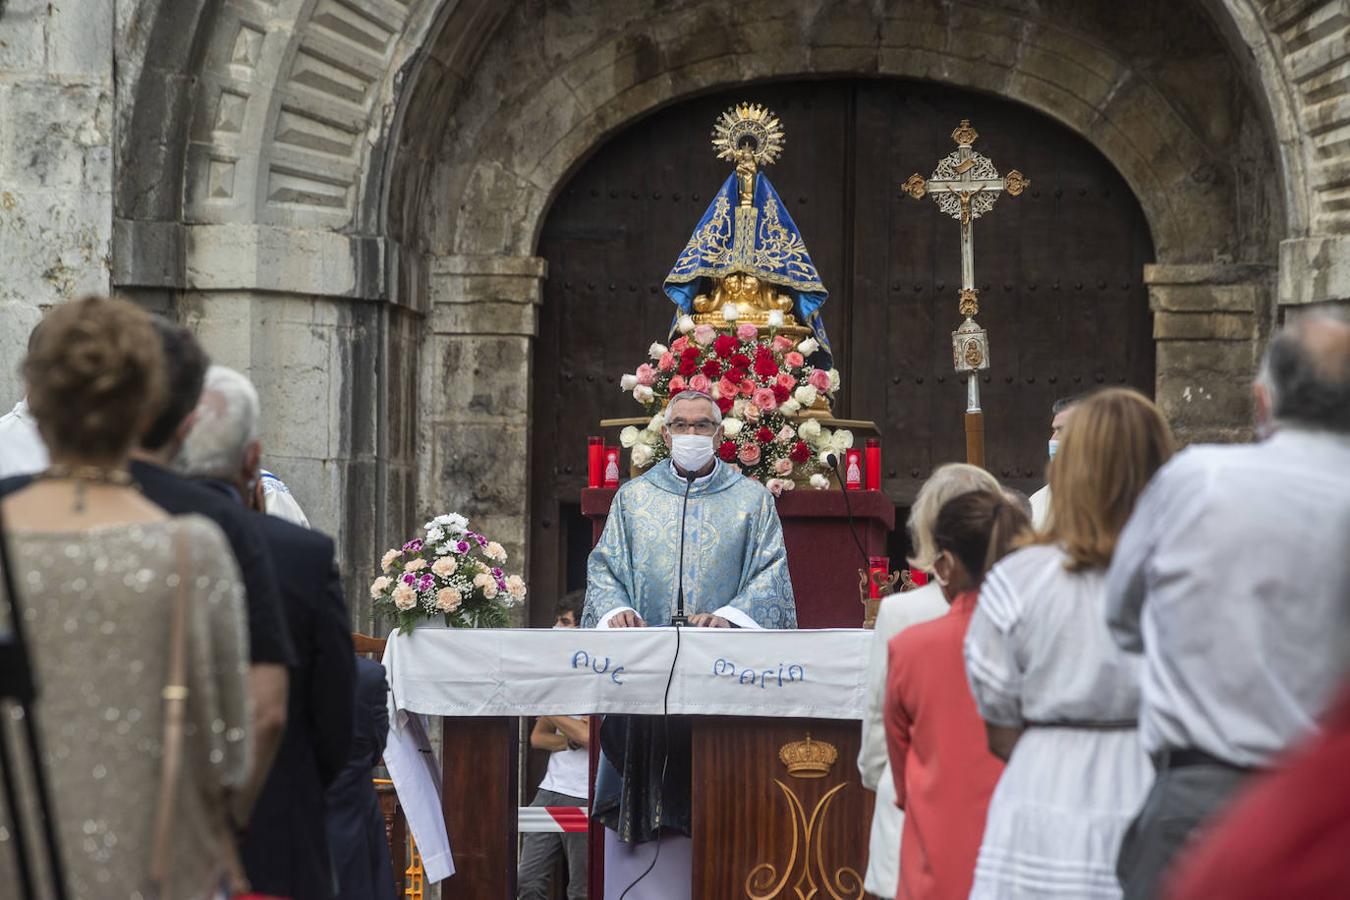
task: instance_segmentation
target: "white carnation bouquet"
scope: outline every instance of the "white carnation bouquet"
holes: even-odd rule
[[[423,526],[424,536],[407,542],[401,549],[390,549],[380,562],[381,575],[371,584],[370,593],[376,612],[384,612],[396,621],[400,633],[407,633],[427,619],[443,617],[446,626],[462,628],[501,628],[510,625],[510,609],[523,601],[527,593],[525,581],[518,575],[504,573],[507,554],[502,545],[470,529],[468,520],[455,512],[437,516]]]

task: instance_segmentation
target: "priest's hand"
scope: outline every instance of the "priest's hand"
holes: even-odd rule
[[[645,621],[640,617],[636,611],[629,609],[618,613],[611,618],[608,623],[608,627],[616,628],[646,627]]]
[[[689,621],[692,626],[698,627],[721,628],[730,628],[732,624],[726,619],[712,614],[704,613],[702,614],[696,614],[690,617]]]

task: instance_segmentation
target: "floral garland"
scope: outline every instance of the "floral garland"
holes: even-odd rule
[[[437,516],[424,525],[424,538],[415,539],[386,553],[380,563],[382,573],[369,587],[374,610],[391,616],[401,634],[411,632],[419,622],[442,616],[447,626],[461,628],[503,628],[510,624],[509,609],[522,603],[528,590],[520,575],[506,575],[501,567],[508,560],[504,547],[469,529],[466,517],[453,513]]]
[[[802,418],[799,414],[814,407],[820,397],[832,400],[841,385],[838,370],[813,367],[808,360],[820,347],[811,336],[799,342],[772,327],[782,319],[771,314],[769,328],[764,332],[750,323],[720,331],[707,324],[696,326],[689,316],[681,317],[677,326],[682,335],[668,347],[654,342],[648,350],[651,360],[621,378],[621,389],[630,392],[651,418],[645,428],[627,426],[620,435],[621,445],[630,449],[633,465],[643,470],[669,456],[661,434],[668,398],[688,388],[710,394],[723,414],[724,441],[715,449],[720,459],[778,495],[802,482],[820,490],[829,487],[827,454],[840,454],[853,444],[853,434],[844,428],[832,431],[813,418]]]

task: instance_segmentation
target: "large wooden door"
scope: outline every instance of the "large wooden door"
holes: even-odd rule
[[[754,85],[686,101],[638,121],[599,148],[563,188],[545,222],[538,252],[550,262],[534,363],[532,451],[531,583],[537,603],[530,620],[544,625],[557,592],[582,585],[590,535],[576,503],[585,479],[586,440],[600,418],[635,415],[639,407],[617,387],[619,376],[642,362],[651,341],[665,339],[673,310],[660,284],[730,166],[714,157],[708,138],[716,114],[741,99],[763,103],[780,115],[787,131],[786,150],[768,173],[797,222],[831,296],[823,312],[844,382],[836,414],[875,420],[883,430],[884,489],[903,508],[935,465],[964,458],[964,387],[952,373],[950,333],[961,321],[956,309],[959,268],[958,225],[927,200],[915,203],[897,188],[915,170],[926,176],[953,147],[949,132],[967,117],[982,135],[975,145],[1003,171],[1015,166],[1033,180],[1021,198],[1004,198],[975,227],[976,271],[993,364],[983,383],[989,469],[1011,486],[1031,491],[1041,484],[1052,400],[1106,384],[1127,384],[1152,395],[1154,352],[1142,267],[1152,259],[1152,244],[1140,207],[1119,175],[1087,141],[1035,112],[994,96],[905,80],[837,80]]]

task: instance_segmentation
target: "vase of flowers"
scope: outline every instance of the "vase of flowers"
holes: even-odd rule
[[[385,553],[380,564],[381,573],[369,588],[375,611],[386,613],[395,621],[399,632],[405,634],[424,624],[461,628],[496,628],[510,625],[510,609],[522,603],[528,590],[520,575],[505,573],[507,554],[502,545],[470,529],[468,520],[455,512],[437,516],[423,526],[423,535]]]
[[[840,389],[839,371],[817,367],[808,361],[820,347],[813,337],[798,340],[771,327],[764,329],[748,323],[719,330],[683,315],[678,322],[679,337],[669,347],[655,342],[649,349],[650,360],[621,378],[621,388],[631,393],[650,418],[645,427],[627,426],[620,435],[620,443],[630,450],[634,468],[644,470],[670,455],[660,436],[669,397],[689,388],[709,394],[722,410],[725,438],[716,451],[721,460],[768,487],[776,495],[800,485],[823,490],[831,485],[826,457],[852,447],[853,435],[846,429],[828,429],[816,418]]]

